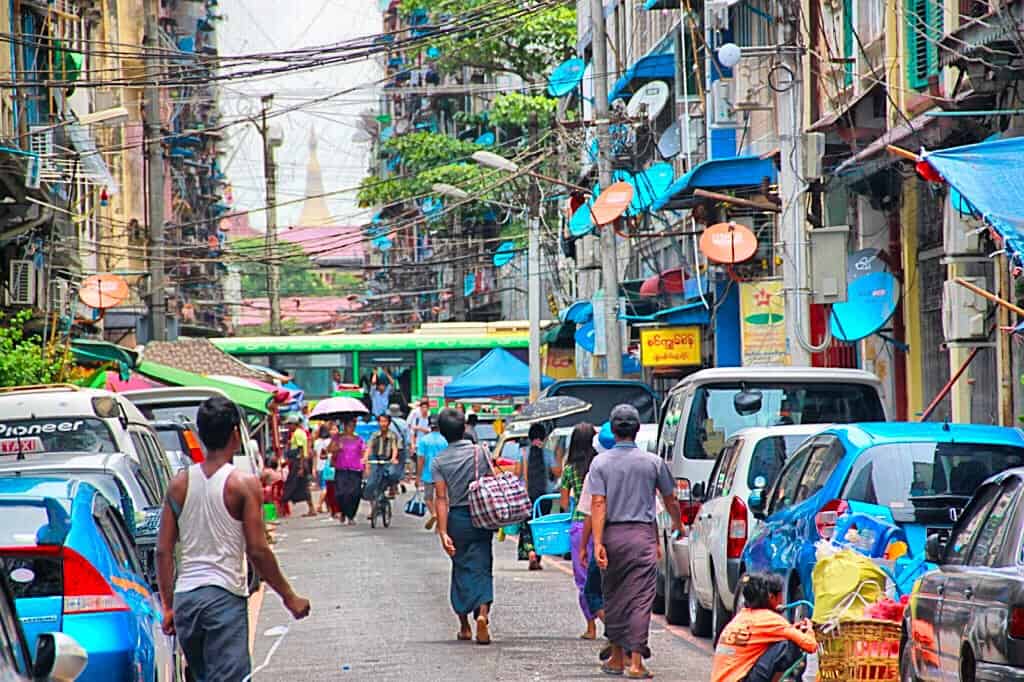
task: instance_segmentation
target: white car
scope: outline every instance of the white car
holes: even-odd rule
[[[690,630],[697,636],[710,636],[716,641],[729,619],[736,595],[738,579],[742,572],[740,563],[745,544],[755,529],[756,520],[748,508],[748,499],[753,491],[763,491],[771,485],[790,455],[801,443],[827,426],[822,424],[745,428],[728,439],[717,460],[708,481],[695,483],[693,491],[694,501],[703,500],[689,531],[690,586],[687,599]]]

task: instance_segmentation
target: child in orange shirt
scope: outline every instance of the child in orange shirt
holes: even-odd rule
[[[778,611],[782,603],[782,581],[778,576],[771,574],[753,574],[744,577],[741,586],[745,606],[722,631],[714,656],[710,682],[772,682],[799,660],[802,651],[814,653],[817,647],[810,621],[806,619],[795,625],[790,624]]]

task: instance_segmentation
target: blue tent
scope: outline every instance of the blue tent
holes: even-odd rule
[[[502,396],[529,396],[529,366],[515,356],[502,348],[495,348],[445,386],[444,397],[448,399],[482,398]],[[549,377],[542,376],[542,387],[546,387],[555,381]]]

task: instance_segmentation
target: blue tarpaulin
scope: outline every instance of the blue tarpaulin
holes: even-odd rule
[[[515,356],[502,348],[495,348],[445,386],[444,398],[481,398],[505,396],[529,396],[529,366]],[[542,389],[555,381],[549,377],[542,376]]]
[[[1024,138],[1009,138],[924,153],[924,157],[961,196],[961,207],[972,209],[1002,237],[1006,255],[1014,265],[1024,267]]]
[[[652,210],[660,210],[666,207],[675,197],[692,193],[695,188],[712,189],[731,187],[758,186],[766,176],[772,183],[776,182],[777,173],[773,159],[763,159],[758,156],[740,156],[736,157],[708,160],[701,163],[675,181],[666,192],[656,199],[651,206]]]

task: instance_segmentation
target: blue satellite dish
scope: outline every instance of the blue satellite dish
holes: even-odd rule
[[[434,60],[438,59],[441,55],[441,51],[438,47],[434,46],[429,46],[426,51],[426,56],[430,59]]]
[[[437,214],[443,210],[443,203],[440,199],[432,197],[427,197],[422,200],[420,205],[422,213],[426,216],[432,216]]]
[[[515,257],[515,243],[512,241],[507,241],[500,244],[493,255],[492,260],[494,267],[501,268],[508,264]]]
[[[592,206],[592,200],[588,200],[575,211],[571,217],[569,223],[569,229],[571,236],[578,237],[588,234],[592,231],[594,226],[592,220],[591,210]]]
[[[558,65],[550,74],[548,80],[548,93],[554,97],[563,97],[573,91],[582,80],[586,65],[583,59],[577,57],[565,61]]]
[[[672,164],[665,162],[660,162],[654,164],[645,170],[635,175],[632,182],[635,189],[633,200],[630,209],[638,208],[640,212],[649,209],[655,200],[666,192],[673,183],[674,175]]]
[[[562,312],[562,322],[571,322],[578,325],[583,325],[593,320],[593,306],[591,301],[587,300],[578,300]]]
[[[830,325],[833,336],[841,341],[852,342],[866,338],[880,329],[888,322],[895,312],[898,304],[898,282],[890,272],[881,271],[872,273],[855,279],[848,284],[848,296],[846,302],[833,304],[830,319]]]
[[[393,244],[391,240],[388,236],[380,236],[375,238],[371,242],[373,246],[382,251],[386,251],[392,248]]]
[[[580,346],[588,352],[593,353],[595,346],[595,329],[592,321],[577,328],[574,337],[576,344]]]
[[[475,140],[475,144],[483,146],[490,146],[494,145],[496,140],[495,133],[491,131],[487,131],[482,134]]]

